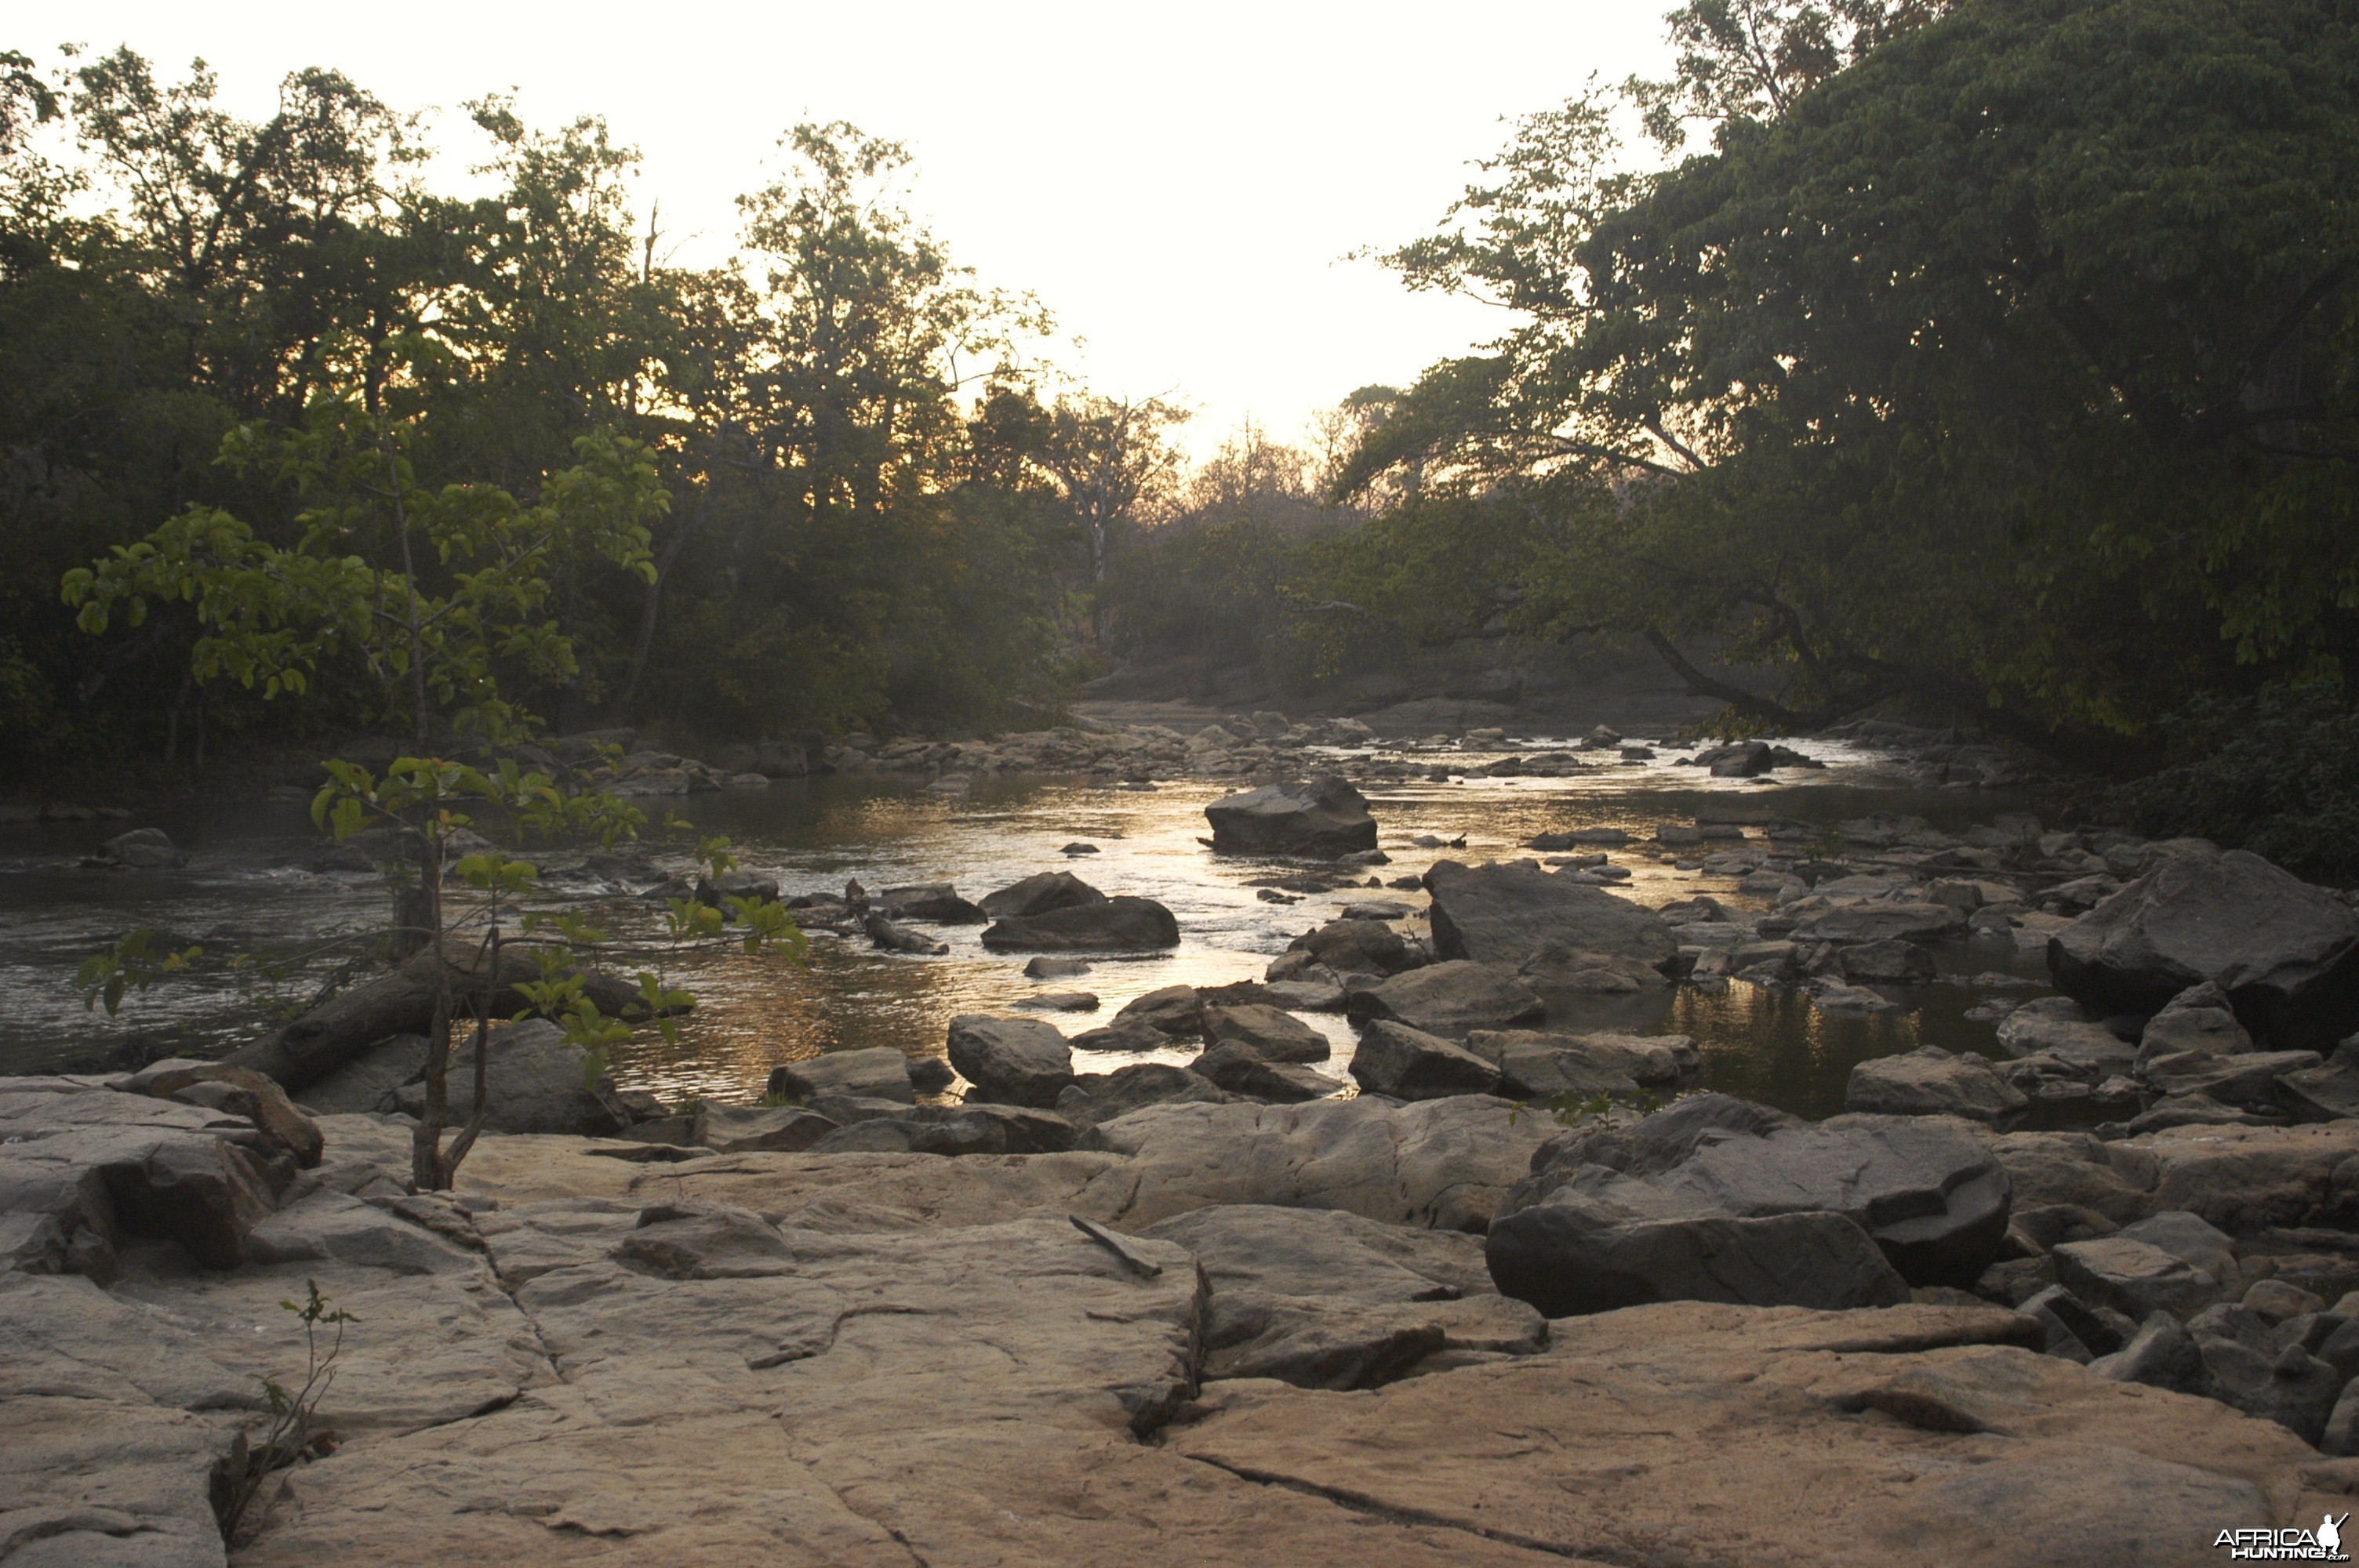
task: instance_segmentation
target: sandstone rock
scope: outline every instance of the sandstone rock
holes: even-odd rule
[[[950,881],[886,888],[872,896],[875,905],[893,920],[917,920],[938,924],[971,924],[984,922],[986,911],[959,895]]]
[[[1603,1303],[1588,1310],[1669,1298],[1688,1286],[1837,1292],[1816,1299],[1869,1305],[1890,1287],[1854,1266],[1854,1250],[1828,1227],[1794,1226],[1777,1233],[1718,1222],[1820,1213],[1836,1216],[1871,1237],[1900,1277],[1916,1285],[1971,1283],[1995,1259],[2006,1231],[2011,1185],[2000,1162],[1962,1130],[1916,1118],[1848,1115],[1813,1125],[1723,1094],[1691,1097],[1628,1128],[1562,1133],[1535,1156],[1532,1175],[1511,1190],[1492,1229],[1494,1266],[1511,1269],[1521,1288]],[[1583,1248],[1604,1248],[1624,1262],[1618,1300],[1567,1280],[1594,1267]],[[1714,1273],[1705,1266],[1723,1244],[1760,1256],[1764,1267]],[[1808,1273],[1788,1272],[1773,1260],[1782,1246],[1811,1260]],[[1562,1205],[1577,1211],[1563,1220],[1516,1218],[1524,1211]],[[1657,1227],[1665,1224],[1690,1228],[1675,1238]],[[1660,1265],[1659,1278],[1638,1271],[1641,1263]]]
[[[1844,979],[1854,984],[1920,985],[1932,982],[1937,969],[1930,952],[1916,943],[1889,939],[1842,946],[1836,950],[1836,961]]]
[[[2190,1050],[2213,1054],[2235,1054],[2252,1049],[2251,1036],[2236,1020],[2228,994],[2214,982],[2207,981],[2179,993],[2147,1022],[2140,1039],[2140,1059]]]
[[[423,1034],[408,1033],[395,1035],[326,1073],[302,1089],[300,1105],[317,1114],[369,1113],[394,1108],[396,1091],[419,1081],[424,1071],[429,1044]]]
[[[1479,1097],[1453,1097],[1397,1106],[1364,1099],[1327,1099],[1294,1106],[1171,1104],[1154,1106],[1103,1125],[1110,1147],[1130,1160],[1093,1178],[1084,1196],[1089,1211],[1128,1227],[1213,1204],[1258,1204],[1345,1210],[1390,1224],[1478,1232],[1489,1222],[1501,1194],[1518,1178],[1551,1125],[1506,1101]]]
[[[1027,918],[1064,909],[1103,902],[1105,895],[1069,871],[1059,871],[1034,874],[983,898],[980,907],[984,915],[993,921]]]
[[[1087,960],[1040,956],[1028,960],[1023,972],[1028,979],[1042,979],[1074,978],[1091,972],[1093,967]]]
[[[993,951],[1104,952],[1175,946],[1180,940],[1176,920],[1165,906],[1149,899],[1124,896],[1058,908],[1035,915],[1005,917],[984,929],[982,944]]]
[[[1518,1098],[1539,1099],[1569,1095],[1581,1099],[1602,1094],[1619,1098],[1634,1098],[1645,1088],[1669,1089],[1693,1077],[1701,1067],[1701,1057],[1690,1039],[1683,1035],[1644,1037],[1600,1033],[1585,1035],[1521,1031],[1473,1031],[1467,1035],[1467,1049],[1499,1067],[1501,1093]]]
[[[698,1105],[691,1130],[691,1141],[717,1152],[795,1152],[809,1148],[837,1129],[839,1124],[825,1115],[801,1108],[751,1106],[724,1106],[704,1103]]]
[[[828,1053],[800,1061],[781,1064],[772,1069],[766,1088],[766,1094],[807,1098],[822,1095],[846,1095],[913,1103],[914,1093],[910,1074],[910,1059],[894,1047],[873,1047]]]
[[[1337,1092],[1341,1084],[1299,1064],[1269,1061],[1247,1044],[1233,1041],[1210,1045],[1188,1068],[1224,1090],[1254,1099],[1288,1104],[1319,1099]]]
[[[633,1119],[615,1098],[610,1082],[602,1078],[595,1087],[584,1087],[582,1053],[566,1041],[560,1029],[546,1019],[493,1026],[488,1034],[485,1128],[498,1132],[605,1135],[629,1124]],[[446,1084],[449,1125],[462,1126],[473,1116],[476,1038],[470,1033],[450,1053]],[[426,1094],[423,1084],[404,1087],[396,1092],[396,1103],[408,1115],[421,1115]]]
[[[1325,1036],[1275,1006],[1250,1005],[1206,1007],[1202,1013],[1202,1031],[1209,1043],[1219,1044],[1234,1043],[1245,1046],[1268,1062],[1308,1063],[1326,1061],[1332,1051]]]
[[[1203,1003],[1196,988],[1186,985],[1175,985],[1148,991],[1123,1007],[1115,1015],[1114,1024],[1144,1024],[1168,1036],[1190,1036],[1203,1031]]]
[[[1538,994],[1513,975],[1484,964],[1462,960],[1440,963],[1394,976],[1375,987],[1348,994],[1345,1010],[1355,1020],[1386,1020],[1449,1038],[1462,1038],[1473,1029],[1498,1030],[1541,1021],[1547,1010]]]
[[[1545,943],[1555,942],[1569,951],[1631,962],[1663,972],[1676,963],[1679,945],[1667,925],[1652,912],[1564,874],[1548,872],[1531,861],[1469,867],[1444,860],[1427,874],[1435,952],[1442,958],[1520,967]]]
[[[2125,1387],[2020,1347],[2022,1317],[1987,1310],[1901,1306],[1876,1313],[1823,1314],[1681,1303],[1554,1324],[1549,1353],[1350,1395],[1312,1396],[1264,1385],[1211,1391],[1211,1417],[1170,1433],[1167,1444],[1215,1465],[1465,1531],[1511,1533],[1564,1559],[1609,1562],[2010,1564],[2036,1559],[2114,1567],[2208,1560],[2220,1517],[2290,1518],[2291,1503],[2271,1503],[2311,1459],[2291,1435],[2210,1404]],[[1498,1437],[1543,1431],[1547,1443]]]
[[[1376,848],[1377,830],[1364,796],[1341,776],[1329,774],[1306,783],[1273,784],[1214,801],[1204,809],[1213,833],[1212,848],[1223,852],[1334,857]]]
[[[1380,1020],[1370,1022],[1362,1033],[1349,1070],[1364,1090],[1406,1100],[1420,1100],[1463,1094],[1489,1095],[1500,1087],[1501,1071],[1492,1060],[1445,1039],[1395,1022]]]
[[[1381,922],[1338,919],[1297,938],[1292,947],[1308,952],[1315,962],[1339,973],[1390,975],[1412,967],[1410,951],[1401,936]]]
[[[973,1098],[1048,1108],[1073,1080],[1070,1044],[1055,1028],[1040,1021],[968,1014],[953,1018],[949,1027],[949,1055],[951,1065],[973,1086]]]
[[[1140,1234],[1179,1244],[1194,1255],[1212,1290],[1204,1327],[1207,1375],[1213,1378],[1274,1378],[1305,1388],[1363,1389],[1392,1380],[1437,1350],[1455,1349],[1498,1354],[1531,1354],[1545,1345],[1547,1325],[1528,1305],[1498,1296],[1484,1273],[1480,1243],[1467,1236],[1383,1225],[1347,1213],[1256,1206],[1222,1206],[1165,1219]]]
[[[1147,1106],[1175,1101],[1232,1103],[1239,1098],[1218,1087],[1202,1076],[1181,1066],[1149,1063],[1120,1068],[1111,1075],[1082,1075],[1058,1096],[1056,1112],[1077,1124],[1098,1126]]]
[[[2103,1012],[2155,1012],[2189,988],[2212,981],[2226,991],[2239,1020],[2254,1037],[2276,1049],[2324,1051],[2359,1026],[2359,914],[2332,895],[2245,851],[2171,857],[2050,939],[2048,957],[2060,989]]]
[[[2030,1100],[1998,1074],[1987,1058],[1973,1054],[1954,1054],[1933,1045],[1906,1054],[1866,1060],[1854,1068],[1845,1091],[1844,1108],[1848,1111],[1898,1115],[1954,1115],[1979,1121],[1996,1121],[2027,1109]]]

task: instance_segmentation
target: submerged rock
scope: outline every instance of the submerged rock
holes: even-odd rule
[[[1145,898],[1124,896],[1056,908],[1041,914],[1002,918],[985,929],[981,939],[984,947],[995,951],[1105,952],[1176,946],[1180,939],[1176,920],[1163,904]]]

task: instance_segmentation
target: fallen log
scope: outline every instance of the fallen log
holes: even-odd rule
[[[506,1019],[531,1005],[515,987],[542,978],[530,944],[503,943],[495,973],[489,954],[475,941],[448,938],[440,951],[423,950],[392,970],[347,988],[293,1020],[270,1037],[238,1049],[223,1060],[264,1074],[291,1091],[309,1085],[396,1034],[428,1033],[431,1028],[438,984],[449,984],[451,1022],[471,1021],[479,999],[490,1017]],[[639,999],[636,984],[611,973],[584,969],[585,995],[608,1015],[621,1015]]]

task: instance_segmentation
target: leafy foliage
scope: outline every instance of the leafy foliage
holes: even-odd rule
[[[2164,726],[2173,739],[2173,762],[2148,776],[2114,789],[2102,803],[2104,816],[2153,837],[2198,836],[2249,849],[2303,876],[2346,886],[2359,885],[2359,719],[2343,691],[2332,686],[2274,687],[2243,698],[2200,697]]]
[[[1345,492],[1414,472],[1382,549],[1440,558],[1470,534],[1514,624],[1541,633],[1595,627],[1647,638],[1692,685],[1756,719],[1804,727],[1887,699],[1975,719],[2085,760],[2131,764],[2188,695],[2340,673],[2359,633],[2359,485],[2354,188],[2359,178],[2359,39],[2335,5],[2239,0],[2049,0],[1955,7],[1730,4],[1675,12],[1676,35],[1700,53],[1640,108],[1715,122],[1714,148],[1655,173],[1635,172],[1620,152],[1618,100],[1598,90],[1527,121],[1439,232],[1394,256],[1411,286],[1468,291],[1509,307],[1516,325],[1486,355],[1435,366],[1344,468]],[[1308,589],[1343,600],[1381,568],[1343,559]],[[1772,690],[1712,675],[1684,643],[1770,673]]]

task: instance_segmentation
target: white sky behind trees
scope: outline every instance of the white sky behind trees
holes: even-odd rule
[[[1180,5],[992,0],[639,5],[414,0],[392,8],[248,0],[210,8],[151,0],[82,0],[69,7],[18,12],[3,44],[54,64],[57,43],[134,47],[173,81],[200,55],[218,71],[228,107],[256,118],[269,111],[279,77],[307,64],[336,67],[400,112],[439,105],[429,138],[453,151],[478,146],[460,103],[514,88],[526,123],[545,129],[592,112],[643,154],[639,207],[655,197],[683,263],[717,262],[735,243],[734,197],[771,177],[778,135],[798,120],[844,120],[911,146],[919,167],[908,203],[984,285],[1035,292],[1080,346],[1053,356],[1098,392],[1137,397],[1171,394],[1198,411],[1185,443],[1201,457],[1249,415],[1283,438],[1360,384],[1398,383],[1505,328],[1491,308],[1405,291],[1389,271],[1346,253],[1396,245],[1430,230],[1483,158],[1506,142],[1504,117],[1553,105],[1599,77],[1666,73],[1660,0],[1462,0],[1454,5],[1234,0]]]

